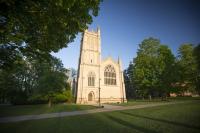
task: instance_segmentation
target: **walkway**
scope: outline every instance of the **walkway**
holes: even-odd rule
[[[0,118],[0,123],[17,122],[29,120],[33,120],[49,118],[63,117],[68,116],[82,115],[89,114],[97,113],[102,112],[107,112],[123,110],[135,109],[139,109],[144,108],[153,107],[167,105],[175,104],[186,103],[184,102],[171,102],[167,103],[155,103],[143,105],[127,106],[115,106],[113,105],[103,104],[104,108],[93,109],[89,110],[76,111],[68,112],[51,113],[46,114],[34,115],[27,115],[11,117],[6,117]]]

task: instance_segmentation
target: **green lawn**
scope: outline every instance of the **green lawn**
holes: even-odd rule
[[[171,102],[186,101],[198,101],[196,100],[200,101],[200,97],[169,97],[171,98],[167,98],[167,100],[156,99],[148,100],[149,99],[141,100],[136,100],[132,99],[127,101],[129,102],[125,103],[116,104],[118,103],[111,104],[114,105],[123,106],[127,106],[142,105],[154,103],[166,103]]]
[[[174,102],[170,100],[164,101],[163,101],[160,99],[154,99],[150,101],[148,100],[130,100],[126,103],[122,103],[118,104],[116,103],[110,105],[126,106],[127,106],[142,105],[154,103],[161,103]]]
[[[68,111],[85,110],[97,108],[95,106],[85,105],[68,104],[56,104],[49,108],[47,104],[42,104],[40,105],[25,105],[9,106],[0,106],[0,117],[12,116],[23,115],[24,115],[41,114],[46,113],[61,112]]]
[[[74,116],[59,118],[55,118],[39,120],[34,120],[14,123],[0,124],[0,132],[2,133],[7,132],[12,133],[16,132],[17,133],[61,133],[65,132],[66,133],[88,133],[92,132],[97,133],[129,133],[158,133],[162,132],[169,133],[200,133],[200,103],[197,99],[197,101],[193,101],[189,103],[185,103],[155,107],[148,108],[142,109],[118,111],[113,112],[90,114],[91,115]]]

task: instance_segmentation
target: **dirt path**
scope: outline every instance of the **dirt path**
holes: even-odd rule
[[[7,117],[0,118],[0,123],[17,122],[29,120],[33,120],[49,118],[61,117],[70,116],[81,115],[97,113],[102,112],[107,112],[123,110],[135,109],[139,109],[144,108],[153,107],[167,105],[176,104],[185,103],[187,102],[170,102],[168,103],[153,103],[144,105],[126,106],[117,106],[105,104],[103,104],[104,108],[101,108],[89,110],[76,111],[68,112],[50,113],[46,114],[34,115],[25,115],[21,116]]]

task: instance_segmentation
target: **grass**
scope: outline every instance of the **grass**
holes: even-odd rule
[[[143,105],[153,103],[161,103],[172,102],[170,101],[162,101],[159,99],[152,99],[151,101],[147,100],[128,100],[128,102],[126,103],[121,103],[119,104],[115,103],[111,105],[125,106],[130,106],[139,105]]]
[[[85,105],[68,104],[56,104],[49,108],[47,104],[41,104],[39,105],[21,105],[11,106],[13,105],[0,106],[0,117],[15,116],[22,115],[26,115],[41,114],[46,113],[63,112],[72,111],[81,110],[85,110],[97,108],[95,106]]]
[[[46,133],[60,133],[64,132],[69,133],[87,133],[91,132],[98,133],[142,133],[166,133],[175,133],[179,132],[184,133],[200,133],[200,104],[199,100],[194,101],[178,104],[161,106],[141,109],[131,110],[117,111],[113,112],[90,114],[91,115],[73,116],[67,117],[46,119],[38,120],[33,120],[21,122],[12,123],[0,124],[0,132],[3,133],[9,132],[14,133]]]
[[[140,100],[136,99],[138,100],[132,99],[128,100],[128,102],[126,103],[119,103],[121,104],[113,103],[112,105],[124,106],[128,106],[141,105],[149,104],[154,103],[166,103],[170,102],[185,101],[193,101],[200,100],[200,97],[169,97],[171,98],[167,98],[167,100],[155,99],[150,100],[148,99],[143,99],[145,100],[139,99]]]
[[[42,114],[46,113],[63,112],[74,111],[81,110],[85,110],[97,108],[94,106],[86,105],[68,104],[55,104],[50,108],[46,105],[48,104],[41,104],[39,105],[22,105],[10,106],[12,105],[4,106],[0,106],[0,117],[14,116],[25,115]],[[166,101],[161,101],[161,99],[152,99],[151,101],[147,100],[128,100],[128,102],[127,103],[115,104],[115,103],[111,105],[127,106],[142,105],[153,103],[162,103],[178,101],[192,101],[199,100],[200,102],[200,97],[193,98],[191,97],[177,97],[175,98],[170,98]]]

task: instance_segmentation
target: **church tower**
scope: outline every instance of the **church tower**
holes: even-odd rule
[[[98,101],[98,94],[99,84],[100,74],[101,54],[101,49],[100,30],[101,29],[97,28],[97,31],[90,31],[86,30],[83,34],[81,42],[80,54],[79,61],[78,71],[77,84],[77,88],[76,103],[84,104],[89,102],[87,101],[96,102]]]
[[[97,31],[90,31],[86,30],[83,34],[81,42],[81,44],[79,62],[77,79],[76,98],[76,103],[81,104],[107,103],[117,103],[126,102],[126,97],[124,81],[122,68],[122,64],[120,60],[116,61],[109,57],[103,60],[101,58],[101,43],[100,30],[98,27]]]

